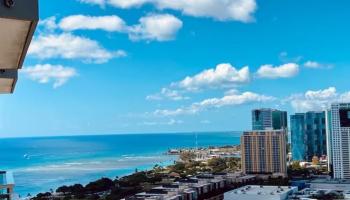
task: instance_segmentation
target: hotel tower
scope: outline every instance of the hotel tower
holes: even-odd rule
[[[245,174],[277,175],[282,176],[287,176],[286,155],[287,136],[285,130],[257,130],[255,131],[250,131],[244,132],[241,137],[242,161],[242,169]]]
[[[327,115],[327,129],[328,151],[330,167],[333,171],[333,175],[335,179],[350,179],[350,103],[338,103],[336,104],[332,104],[330,110]]]

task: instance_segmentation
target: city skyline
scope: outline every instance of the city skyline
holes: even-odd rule
[[[0,137],[18,137],[97,134],[144,133],[208,131],[242,131],[251,129],[251,110],[258,108],[274,108],[288,111],[289,115],[296,112],[316,111],[323,110],[331,103],[339,101],[350,101],[350,91],[347,87],[349,59],[347,53],[350,47],[347,40],[350,30],[346,25],[350,16],[346,8],[350,3],[345,1],[340,4],[331,4],[324,2],[269,1],[265,2],[250,0],[240,5],[237,0],[215,2],[217,7],[211,6],[210,1],[204,5],[186,4],[181,1],[174,5],[166,1],[135,1],[131,2],[119,0],[109,4],[108,1],[77,0],[65,2],[65,6],[57,0],[40,2],[40,22],[19,77],[15,93],[11,95],[3,95],[0,99]],[[229,6],[236,9],[223,9]],[[302,30],[300,34],[295,30]]]

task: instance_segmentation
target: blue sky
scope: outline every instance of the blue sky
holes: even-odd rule
[[[63,135],[134,133],[250,130],[250,110],[259,107],[272,107],[294,112],[325,109],[329,103],[336,101],[350,101],[348,84],[350,56],[349,2],[344,0],[336,3],[330,1],[254,0],[209,0],[200,2],[193,0],[72,0],[63,2],[59,0],[40,0],[40,22],[28,54],[14,94],[0,96],[0,137],[46,136]]]

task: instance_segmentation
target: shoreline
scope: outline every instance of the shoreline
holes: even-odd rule
[[[63,168],[58,167],[63,166],[68,163],[64,162],[59,164],[55,164],[40,166],[33,166],[29,169],[11,170],[14,174],[16,183],[15,193],[22,196],[27,196],[28,192],[32,196],[49,190],[54,189],[62,185],[79,183],[80,184],[87,184],[92,181],[96,180],[102,177],[106,177],[110,178],[121,177],[130,175],[134,173],[136,168],[139,170],[148,170],[152,169],[155,164],[163,166],[167,166],[171,164],[177,160],[176,156],[167,156],[159,154],[156,154],[152,156],[137,156],[132,158],[134,162],[130,163],[130,160],[124,161],[124,163],[118,165],[118,159],[114,159],[110,157],[93,160],[85,160],[83,161],[94,163],[105,166],[106,161],[115,161],[116,165],[113,165],[113,162],[109,163],[107,167],[96,172],[96,168],[84,168],[87,166],[81,166],[80,169],[68,169],[71,167],[68,165]],[[49,184],[51,187],[39,187],[42,189],[23,189],[28,181],[18,177],[26,176],[30,172],[32,176],[39,176],[43,174],[46,174],[46,176],[52,177],[52,182],[46,183],[45,185]],[[67,178],[60,181],[55,174],[61,174],[61,173],[65,174]],[[81,175],[77,178],[71,179],[67,177],[73,176],[75,175],[69,175],[75,173],[77,170]],[[147,160],[141,160],[135,158],[147,158]],[[47,175],[46,173],[52,173],[52,175]],[[161,158],[162,162],[159,162]],[[152,159],[155,158],[156,160]],[[52,166],[53,168],[49,167]]]
[[[240,173],[240,158],[234,157],[207,157],[201,160],[194,159],[184,160],[187,156],[189,154],[203,153],[203,151],[211,151],[219,149],[223,151],[228,149],[236,151],[239,145],[232,145],[228,146],[224,146],[197,148],[194,152],[192,148],[183,148],[178,150],[182,151],[173,164],[169,162],[163,165],[156,164],[148,167],[136,169],[133,173],[129,173],[125,176],[117,177],[113,179],[103,176],[87,184],[82,185],[81,181],[69,185],[67,184],[60,186],[54,190],[49,190],[52,192],[40,193],[33,199],[46,199],[49,197],[57,198],[68,197],[64,195],[69,195],[69,198],[79,198],[92,197],[95,195],[111,197],[116,198],[116,196],[121,197],[125,197],[129,195],[134,195],[140,192],[148,191],[146,185],[172,184],[177,179],[195,175],[199,173]],[[117,186],[119,192],[115,193],[110,188],[116,188]],[[81,188],[78,193],[77,193],[75,188]],[[111,185],[105,188],[106,184]],[[104,187],[103,191],[100,187]],[[29,198],[21,198],[25,200]]]
[[[96,137],[92,136],[84,137],[40,138],[0,140],[2,147],[8,149],[9,153],[5,155],[0,155],[0,159],[7,161],[3,164],[7,171],[14,171],[16,188],[16,192],[24,196],[28,193],[34,194],[38,192],[46,191],[55,186],[59,186],[68,183],[88,182],[104,176],[111,177],[132,174],[135,170],[135,168],[150,169],[156,164],[160,164],[164,165],[171,164],[177,159],[163,154],[170,149],[175,148],[195,148],[197,140],[200,147],[232,145],[239,144],[239,137],[234,133],[212,133],[198,134],[198,138],[193,134],[172,134],[142,135],[114,135],[103,137]],[[98,171],[94,171],[96,166],[90,163],[97,160],[105,163],[101,164],[108,169],[101,169],[101,167],[97,166]],[[142,163],[137,163],[141,157],[157,157],[149,159],[141,159]],[[137,160],[130,164],[128,159]],[[71,168],[76,168],[72,173]],[[90,169],[91,174],[86,168]],[[81,160],[83,164],[79,165]],[[84,165],[88,162],[88,166]]]
[[[107,178],[114,179],[115,177],[119,177],[121,178],[131,176],[135,174],[136,169],[138,170],[136,171],[148,171],[153,170],[154,166],[157,165],[160,167],[164,168],[168,168],[173,165],[174,165],[175,162],[179,162],[180,160],[180,155],[169,154],[170,148],[167,152],[163,152],[163,153],[158,155],[160,155],[164,158],[163,162],[155,162],[149,163],[145,165],[136,167],[134,170],[130,168],[123,173],[118,174],[117,172],[116,174],[116,169],[111,170],[109,175],[105,176],[106,175],[98,176],[94,176],[94,178],[89,178],[84,181],[78,180],[80,181],[67,181],[63,183],[57,184],[56,185],[46,189],[43,189],[37,192],[32,192],[30,193],[32,197],[43,192],[48,191],[51,189],[56,189],[63,185],[67,185],[80,184],[85,185],[93,181],[99,180],[99,179],[104,177]],[[201,147],[197,148],[198,151],[202,153],[206,151],[210,152],[211,151],[215,151],[213,152],[218,153],[218,149],[224,150],[227,149],[232,149],[232,148],[236,150],[239,145],[226,145],[224,146],[219,146]],[[192,151],[196,151],[196,149],[192,147],[190,148],[178,148],[179,151],[183,152]],[[203,160],[207,160],[210,159],[215,157],[207,157]],[[24,194],[22,192],[22,199],[26,199],[25,197],[23,198]],[[119,169],[124,170],[124,167]],[[155,154],[153,157],[157,157]],[[138,157],[133,157],[136,158]]]

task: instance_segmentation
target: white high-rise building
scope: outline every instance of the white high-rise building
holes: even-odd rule
[[[328,134],[329,151],[327,151],[331,153],[330,159],[330,163],[332,163],[333,174],[335,179],[350,179],[350,103],[337,103],[331,105],[331,109],[327,115],[327,127]]]

